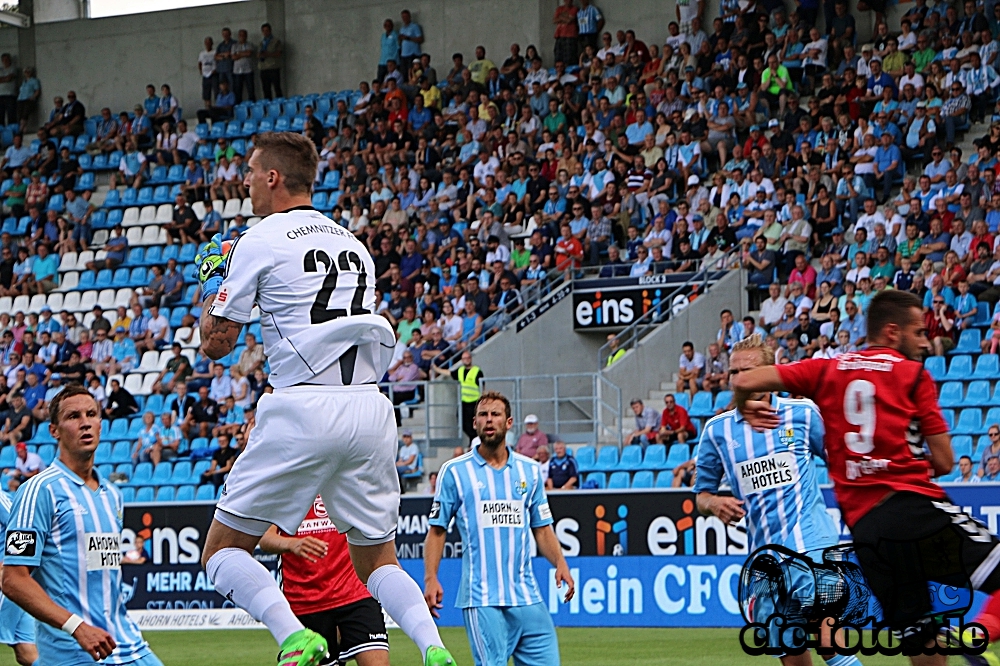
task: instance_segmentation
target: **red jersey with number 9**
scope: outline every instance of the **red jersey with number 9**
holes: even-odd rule
[[[811,398],[818,406],[825,425],[825,446],[829,472],[845,523],[850,527],[892,492],[908,491],[936,498],[945,497],[943,489],[931,480],[932,468],[924,453],[923,442],[925,437],[947,432],[948,428],[941,414],[934,382],[921,363],[908,359],[897,351],[884,347],[877,347],[831,359],[812,359],[777,367],[781,380],[790,393]]]
[[[350,557],[346,537],[338,532],[329,518],[322,499],[317,497],[295,535],[299,538],[313,537],[328,543],[328,554],[314,563],[293,554],[288,553],[281,555],[281,567],[283,591],[295,615],[306,615],[342,607],[371,596],[355,572]],[[278,530],[283,537],[288,535]]]

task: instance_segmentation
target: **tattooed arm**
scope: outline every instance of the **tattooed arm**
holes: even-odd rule
[[[215,299],[215,295],[209,295],[204,301],[200,323],[202,346],[207,356],[213,360],[217,360],[232,352],[236,345],[244,324],[210,314],[211,307]]]

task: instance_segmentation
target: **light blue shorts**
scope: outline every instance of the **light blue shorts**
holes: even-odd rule
[[[545,605],[540,603],[521,607],[476,607],[463,609],[464,621],[474,660],[476,666],[507,666],[509,657],[513,657],[515,666],[560,666],[558,642],[553,622]]]
[[[35,644],[35,620],[22,609],[7,598],[0,595],[0,644],[10,645],[21,644]]]

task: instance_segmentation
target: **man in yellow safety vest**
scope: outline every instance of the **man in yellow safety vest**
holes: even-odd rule
[[[461,356],[461,365],[450,371],[433,365],[432,370],[442,377],[448,377],[460,383],[462,415],[462,430],[469,438],[470,442],[476,435],[473,423],[476,404],[480,396],[480,382],[483,378],[483,372],[478,366],[474,365],[471,352],[465,350]]]

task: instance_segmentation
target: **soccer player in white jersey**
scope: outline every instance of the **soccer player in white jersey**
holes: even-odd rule
[[[553,522],[538,462],[514,452],[506,443],[506,433],[513,423],[509,401],[499,392],[486,392],[477,400],[474,424],[479,442],[470,452],[446,462],[439,472],[438,488],[429,515],[430,528],[425,541],[425,597],[430,608],[440,609],[444,591],[437,577],[449,525],[454,520],[464,543],[461,581],[455,605],[461,607],[476,666],[506,666],[511,656],[517,666],[558,666],[560,662],[556,631],[533,572],[531,539],[533,535],[539,553],[555,567],[555,583],[566,586],[565,602],[574,596],[574,582],[552,526]]]
[[[0,643],[11,646],[17,663],[23,666],[31,666],[37,660],[38,655],[34,637],[34,619],[24,612],[21,608],[5,597],[0,590]],[[0,534],[5,534],[12,505],[12,497],[0,489]],[[0,578],[2,578],[3,552],[0,552]]]
[[[51,466],[22,485],[15,496],[7,526],[2,586],[4,594],[36,620],[39,665],[88,666],[98,662],[136,666],[163,666],[152,652],[135,623],[128,617],[122,598],[120,536],[123,526],[123,498],[116,486],[102,477],[93,464],[100,437],[101,407],[86,389],[76,384],[66,387],[50,402],[50,432],[59,444],[59,456]]]
[[[400,492],[395,466],[396,434],[392,403],[376,388],[391,358],[396,336],[385,318],[376,315],[374,263],[366,247],[349,232],[311,207],[311,187],[318,159],[313,142],[295,133],[263,133],[257,137],[244,183],[262,221],[229,245],[216,236],[197,259],[204,297],[201,324],[202,343],[208,357],[216,360],[232,352],[255,304],[260,308],[263,340],[275,392],[261,397],[245,452],[234,462],[206,539],[202,561],[217,591],[267,626],[280,646],[278,666],[315,666],[327,655],[327,641],[297,620],[273,577],[251,554],[271,524],[293,535],[318,494],[322,495],[331,521],[347,539],[354,567],[372,595],[420,649],[426,666],[443,666],[455,663],[443,644],[419,587],[398,565],[394,543]]]
[[[771,403],[782,419],[778,429],[756,432],[736,409],[717,415],[705,424],[698,449],[695,487],[697,506],[702,513],[714,515],[728,525],[734,525],[746,515],[751,553],[764,545],[777,544],[817,559],[824,549],[839,544],[838,531],[826,508],[817,480],[814,459],[823,457],[824,426],[817,407],[809,400],[780,398],[776,393],[758,398]],[[774,352],[755,334],[735,344],[730,357],[730,378],[757,367],[774,364]],[[758,597],[754,605],[752,621],[766,623],[773,611],[773,602]],[[831,654],[824,657],[828,666],[861,666],[855,656]],[[801,654],[781,656],[782,666],[809,666],[812,662],[807,650]],[[717,495],[723,480],[731,486],[733,496]],[[810,583],[799,579],[800,589],[805,589]],[[786,474],[768,473],[772,469],[786,470]]]

